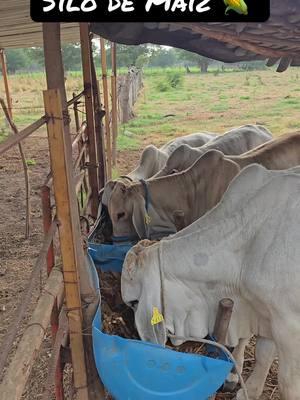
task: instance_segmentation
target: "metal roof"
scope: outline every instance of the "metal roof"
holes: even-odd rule
[[[30,0],[0,0],[0,48],[11,48],[34,47],[44,46],[43,45],[42,24],[33,22],[30,17]],[[76,23],[66,23],[61,25],[61,36],[63,42],[76,42],[80,41],[79,34],[79,25]]]
[[[265,23],[136,23],[91,23],[91,31],[113,41],[125,44],[134,44],[151,43],[176,47],[191,51],[207,57],[225,62],[235,62],[267,59],[270,66],[279,61],[278,72],[284,71],[289,65],[300,66],[300,0],[271,0],[271,18]]]

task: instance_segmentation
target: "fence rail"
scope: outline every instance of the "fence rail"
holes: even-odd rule
[[[34,132],[44,125],[47,121],[47,117],[45,115],[41,117],[41,118],[34,122],[30,125],[22,130],[17,134],[13,136],[9,136],[5,141],[0,144],[0,155],[4,154],[7,151],[14,146],[18,144],[23,140],[29,136]],[[72,106],[76,101],[77,103],[79,99],[84,96],[85,92],[86,91],[83,91],[80,93],[75,97],[68,101],[68,107]]]

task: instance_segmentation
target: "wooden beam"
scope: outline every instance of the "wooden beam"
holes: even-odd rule
[[[109,95],[108,91],[107,70],[107,60],[106,55],[105,40],[102,38],[100,38],[101,60],[102,75],[103,91],[104,102],[105,112],[105,127],[106,145],[106,149],[107,169],[108,179],[111,179],[112,175],[112,168],[111,161],[112,163],[111,156],[112,156],[111,151],[111,141],[110,126]]]
[[[77,392],[78,399],[83,400],[88,400],[87,379],[82,330],[82,313],[79,280],[79,258],[77,252],[76,247],[81,245],[80,234],[80,230],[78,224],[78,213],[74,183],[70,169],[72,164],[67,149],[66,138],[71,136],[65,134],[61,98],[60,93],[58,89],[52,89],[44,92],[45,113],[50,118],[47,125],[50,155],[57,214],[60,225],[59,226],[60,242],[62,258],[67,312],[69,323],[71,349],[74,379],[74,385]]]
[[[91,63],[91,49],[89,33],[89,25],[86,23],[80,23],[81,52],[82,56],[83,79],[84,81],[86,114],[87,126],[87,130],[89,153],[89,182],[91,190],[91,215],[95,218],[97,217],[99,200],[98,199],[99,186],[98,185],[98,161],[96,143],[94,112],[92,86]]]
[[[43,26],[44,53],[45,59],[45,66],[47,85],[47,89],[59,89],[60,91],[62,107],[64,111],[65,115],[65,119],[66,133],[69,133],[69,123],[67,123],[67,98],[65,88],[65,82],[64,69],[62,60],[61,49],[61,39],[60,24],[56,23],[44,23]]]
[[[0,155],[1,155],[11,148],[19,143],[46,123],[46,117],[44,116],[38,120],[33,123],[26,128],[19,132],[13,136],[8,137],[5,141],[0,144]]]
[[[12,99],[10,93],[8,78],[7,66],[6,62],[6,58],[5,54],[4,49],[0,49],[0,53],[1,65],[2,73],[4,81],[5,91],[8,108],[10,118],[12,118]]]
[[[0,386],[0,400],[17,400],[21,398],[25,386],[30,374],[34,362],[37,357],[46,332],[48,327],[53,306],[56,298],[62,289],[63,285],[63,279],[61,271],[55,268],[52,271],[47,281],[43,295],[41,296],[24,333],[2,382]]]
[[[116,166],[117,144],[118,127],[117,104],[118,101],[117,96],[117,70],[116,49],[116,45],[115,43],[111,43],[111,56],[112,66],[111,85],[112,107],[112,162],[113,166]]]

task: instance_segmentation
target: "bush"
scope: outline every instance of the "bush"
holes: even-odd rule
[[[172,88],[177,88],[182,86],[183,82],[183,75],[181,72],[177,71],[171,71],[167,73],[167,80],[169,84]]]
[[[181,72],[177,71],[169,71],[164,78],[160,79],[156,84],[156,89],[160,92],[165,92],[174,89],[182,87],[183,81],[183,75]]]

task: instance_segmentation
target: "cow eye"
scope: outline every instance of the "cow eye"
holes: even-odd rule
[[[171,173],[172,174],[178,173],[178,170],[177,169],[173,169]]]
[[[117,219],[119,220],[125,216],[125,214],[123,211],[122,213],[118,213],[117,215]]]
[[[136,300],[132,301],[129,303],[129,304],[131,308],[136,309],[138,305],[138,301]]]

